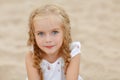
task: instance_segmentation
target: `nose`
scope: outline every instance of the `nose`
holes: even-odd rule
[[[52,36],[48,34],[47,36],[46,34],[46,41],[45,39],[46,43],[48,43],[52,42]]]

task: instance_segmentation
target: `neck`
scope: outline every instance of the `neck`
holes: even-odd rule
[[[61,56],[58,54],[53,54],[55,55],[48,54],[50,55],[46,54],[45,54],[43,58],[49,62],[52,63],[53,63]]]

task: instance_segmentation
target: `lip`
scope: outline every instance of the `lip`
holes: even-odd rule
[[[50,49],[54,47],[55,46],[44,46],[49,49]]]

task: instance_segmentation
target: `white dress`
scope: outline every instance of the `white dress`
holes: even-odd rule
[[[43,59],[40,65],[42,69],[44,78],[44,80],[65,80],[64,69],[63,70],[64,65],[64,61],[62,57],[59,58],[53,63],[48,62],[47,60]],[[80,49],[81,47],[80,42],[72,42],[70,46],[71,54],[70,52],[71,58],[80,53],[81,52]],[[78,80],[83,80],[79,74],[78,76]],[[26,80],[28,80],[27,78]]]

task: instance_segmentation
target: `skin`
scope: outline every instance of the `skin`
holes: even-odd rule
[[[58,53],[61,46],[62,46],[63,38],[63,31],[61,25],[61,21],[54,15],[49,15],[47,16],[39,17],[39,16],[34,19],[35,36],[35,39],[39,48],[46,53],[44,55],[44,59],[45,59],[52,63],[53,62],[59,57]]]
[[[54,15],[47,15],[49,16],[45,16],[38,18],[40,17],[36,17],[34,20],[35,36],[35,37],[37,44],[41,50],[43,50],[45,53],[43,58],[50,62],[51,63],[55,62],[60,55],[58,53],[63,41],[63,33],[61,25],[61,21]],[[67,69],[66,76],[66,80],[78,80],[77,77],[78,79],[79,71],[80,60],[80,56],[79,54],[77,55],[71,59],[71,61]],[[36,69],[32,66],[33,62],[32,55],[33,57],[33,53],[32,52],[28,52],[28,54],[26,54],[25,63],[26,61],[26,66],[28,77],[29,80],[40,80],[40,78],[39,74],[38,74]]]

